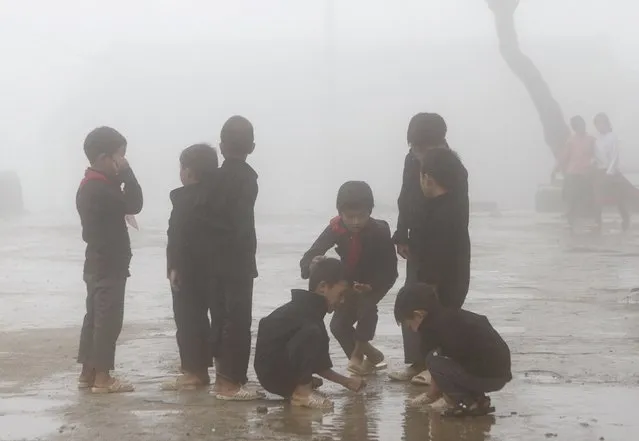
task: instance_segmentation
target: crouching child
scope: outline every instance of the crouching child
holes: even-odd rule
[[[441,306],[435,288],[425,284],[416,284],[400,289],[395,304],[395,317],[398,323],[420,333],[422,340],[422,354],[429,368],[432,379],[428,392],[419,396],[413,401],[414,405],[430,405],[432,408],[442,410],[446,416],[478,416],[485,415],[494,411],[487,393],[501,390],[512,378],[510,349],[485,316],[480,315],[461,309],[450,309]]]
[[[292,300],[261,320],[259,324],[254,365],[257,376],[263,388],[269,392],[290,399],[292,406],[321,409],[329,409],[333,407],[332,401],[323,395],[315,391],[323,382],[318,378],[313,378],[314,374],[356,392],[365,387],[365,382],[359,377],[348,378],[333,371],[329,350],[329,338],[324,322],[325,315],[335,310],[350,287],[343,267],[339,260],[329,258],[317,261],[312,265],[308,290],[292,290]]]
[[[377,305],[392,287],[397,279],[397,258],[389,226],[385,221],[372,218],[371,214],[374,206],[373,192],[367,183],[360,181],[349,181],[342,185],[338,192],[337,203],[338,216],[334,217],[300,261],[302,279],[308,279],[312,261],[334,247],[344,266],[348,280],[353,283],[353,288],[346,297],[344,303],[335,312],[330,325],[331,331],[349,359],[348,370],[355,375],[368,375],[383,367],[384,354],[370,343],[375,335],[378,319],[378,309]]]

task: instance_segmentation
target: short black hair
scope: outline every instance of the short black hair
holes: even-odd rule
[[[238,155],[247,155],[252,152],[254,145],[254,129],[252,124],[247,118],[237,115],[235,115],[228,119],[223,126],[220,135],[222,144],[225,146],[225,150]]]
[[[464,180],[468,178],[464,167],[457,153],[451,149],[445,148],[435,148],[427,151],[422,159],[421,170],[421,175],[426,175],[434,179],[440,186],[448,191],[456,191],[462,189]]]
[[[407,141],[409,145],[416,147],[429,147],[438,146],[446,143],[447,125],[443,117],[435,113],[418,113],[411,118],[407,132]]]
[[[119,149],[127,147],[127,141],[125,137],[115,129],[106,126],[102,126],[95,129],[90,132],[85,139],[84,144],[84,151],[87,158],[92,165],[98,159],[101,155],[112,156],[117,153]]]
[[[344,266],[340,260],[333,258],[323,258],[311,264],[310,268],[309,287],[309,291],[315,291],[321,282],[324,282],[330,286],[332,286],[342,281],[347,281],[346,271]]]
[[[180,156],[180,163],[182,167],[191,170],[197,180],[201,180],[213,174],[219,166],[217,152],[211,145],[204,143],[198,143],[190,146],[183,150]]]
[[[612,124],[610,119],[608,115],[604,112],[601,112],[596,115],[594,119],[595,123],[599,121],[605,124],[609,127],[612,128]]]
[[[437,294],[436,288],[432,285],[422,283],[418,283],[405,286],[400,289],[395,300],[394,313],[395,319],[397,323],[401,323],[404,319],[411,319],[414,311],[422,310],[431,313],[437,312],[441,307]]]
[[[585,119],[581,116],[579,115],[578,115],[571,117],[570,124],[573,130],[581,129],[585,128],[586,124],[586,123]]]
[[[374,199],[371,187],[365,181],[348,181],[341,186],[338,191],[336,206],[339,213],[345,210],[366,210],[371,214],[374,207]]]

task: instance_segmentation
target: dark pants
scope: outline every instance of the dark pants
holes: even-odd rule
[[[603,208],[607,205],[616,205],[621,216],[624,230],[628,227],[630,222],[630,214],[627,205],[627,189],[624,181],[624,177],[620,174],[612,175],[607,175],[604,170],[598,170],[595,179],[595,192],[597,204],[597,211],[596,216],[598,224],[602,225],[602,216]]]
[[[419,332],[415,332],[406,326],[402,326],[403,345],[404,349],[405,363],[410,364],[424,365],[424,358],[421,352],[421,340]],[[414,260],[408,259],[407,261],[405,286],[412,284],[417,282],[417,271],[418,269],[414,263]]]
[[[216,374],[238,384],[244,384],[248,381],[247,374],[249,363],[251,344],[252,304],[253,288],[253,276],[239,278],[226,278],[220,277],[213,281],[213,303],[211,307],[213,335],[213,355],[216,360]]]
[[[208,316],[211,299],[211,287],[204,280],[199,283],[191,284],[183,284],[178,291],[172,291],[174,317],[177,329],[176,335],[180,356],[182,370],[191,373],[196,373],[208,369],[212,364],[212,345],[211,324]]]
[[[123,276],[109,276],[105,277],[85,276],[85,282],[87,287],[86,312],[81,333],[78,358],[78,362],[100,372],[107,372],[114,369],[116,343],[121,331],[123,322],[125,289],[127,278],[124,274]]]
[[[377,305],[381,299],[385,296],[386,292],[380,293],[366,293],[362,294],[354,292],[349,294],[342,305],[335,311],[330,324],[331,331],[345,352],[346,356],[350,358],[355,348],[356,342],[369,342],[374,338],[378,319],[378,309]],[[353,326],[357,323],[356,327]]]
[[[310,384],[312,380],[312,375],[319,372],[319,366],[320,360],[325,359],[327,355],[319,353],[318,348],[322,347],[322,332],[317,328],[309,326],[303,328],[294,335],[288,342],[285,349],[280,353],[273,353],[271,359],[272,363],[263,360],[258,366],[256,363],[256,373],[263,388],[269,392],[287,398],[291,396],[297,386]]]
[[[487,393],[500,390],[511,380],[504,378],[483,378],[472,375],[467,372],[455,361],[449,358],[431,353],[425,358],[433,381],[440,391],[455,402],[470,405],[476,402]]]
[[[573,225],[575,221],[578,217],[592,216],[594,207],[594,178],[592,174],[569,174],[565,176],[564,185],[564,194],[567,207],[567,216],[569,224]]]

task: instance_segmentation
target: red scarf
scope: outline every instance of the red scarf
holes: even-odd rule
[[[85,171],[85,175],[80,184],[80,188],[84,185],[89,181],[94,180],[98,180],[106,182],[110,182],[110,180],[104,174],[90,168],[89,168]]]
[[[330,223],[332,230],[339,235],[349,234],[349,245],[345,263],[348,274],[352,274],[355,270],[360,261],[362,250],[361,236],[359,232],[357,233],[350,232],[343,224],[341,217],[338,216],[332,219]]]

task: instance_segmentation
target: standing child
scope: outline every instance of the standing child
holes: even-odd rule
[[[440,408],[447,416],[480,416],[494,411],[490,399],[484,394],[500,390],[512,379],[510,349],[490,323],[486,317],[465,310],[445,308],[441,304],[434,288],[423,283],[401,288],[396,299],[395,308],[395,317],[398,323],[422,334],[422,355],[426,360],[432,376],[432,381],[428,392],[419,396],[413,401],[414,405],[430,404],[434,408]]]
[[[325,314],[333,311],[342,303],[344,295],[350,287],[344,268],[340,261],[330,258],[317,261],[311,265],[309,285],[309,290],[292,290],[292,300],[279,308],[260,321],[257,338],[255,360],[255,370],[261,384],[267,391],[290,399],[293,406],[322,409],[333,408],[333,403],[327,397],[315,391],[321,384],[321,380],[312,377],[316,374],[356,392],[365,387],[365,382],[359,377],[346,378],[332,370],[332,363],[329,353],[329,338],[324,322]]]
[[[114,379],[109,373],[114,369],[115,348],[123,323],[125,287],[129,272],[129,266],[132,255],[129,236],[125,216],[138,214],[142,210],[143,202],[142,190],[124,155],[127,143],[126,139],[114,129],[109,127],[98,127],[89,134],[84,141],[84,151],[90,163],[76,195],[76,205],[81,220],[83,240],[87,243],[83,275],[87,288],[86,311],[81,334],[78,361],[83,366],[78,385],[80,389],[90,388],[93,393],[116,393],[133,391],[133,385]]]
[[[215,262],[212,267],[214,278],[214,303],[212,307],[212,317],[216,366],[215,397],[222,400],[244,401],[260,399],[263,395],[246,387],[251,344],[252,302],[254,280],[257,276],[256,255],[257,246],[254,209],[258,192],[257,174],[246,161],[255,148],[253,126],[245,117],[233,116],[224,125],[221,131],[220,148],[224,161],[216,176],[208,205],[210,223],[216,229],[213,233]]]
[[[597,204],[597,217],[598,229],[602,228],[603,221],[602,217],[603,207],[609,204],[616,204],[622,220],[622,230],[626,231],[630,226],[630,213],[627,207],[627,190],[631,187],[620,172],[620,151],[619,140],[613,130],[611,122],[607,114],[601,113],[594,118],[594,123],[599,133],[596,143],[595,155],[596,159],[596,172],[595,185]]]
[[[200,201],[207,190],[218,168],[218,159],[216,150],[208,144],[195,144],[185,149],[180,156],[180,176],[183,186],[172,191],[170,195],[173,207],[169,221],[167,252],[167,275],[170,281],[172,291],[174,316],[177,329],[176,337],[180,354],[182,375],[174,381],[164,385],[164,390],[192,389],[210,384],[208,369],[212,364],[211,343],[211,326],[208,315],[211,298],[210,272],[212,264],[208,251],[208,245],[204,239],[209,232],[195,212]]]
[[[311,264],[314,258],[322,256],[334,246],[347,271],[347,276],[354,284],[354,292],[347,296],[344,304],[337,309],[331,322],[331,331],[349,359],[348,370],[356,375],[367,375],[373,373],[378,365],[384,361],[384,355],[370,343],[374,337],[378,320],[378,310],[377,305],[392,287],[397,279],[397,259],[388,224],[384,221],[371,218],[374,202],[372,190],[367,183],[359,181],[349,181],[342,185],[337,194],[337,208],[339,216],[333,218],[315,242],[302,258],[300,264],[303,279],[309,278]]]
[[[417,282],[418,268],[413,255],[414,234],[419,222],[419,217],[428,211],[429,205],[420,186],[420,174],[421,162],[428,151],[435,149],[450,149],[446,140],[447,130],[447,125],[445,121],[440,115],[433,113],[417,113],[410,121],[407,132],[407,140],[410,150],[406,157],[404,168],[402,185],[398,202],[399,214],[397,224],[397,229],[393,237],[397,247],[397,253],[407,261],[406,285]],[[412,381],[422,385],[428,379],[423,377],[425,368],[423,358],[420,354],[420,335],[404,327],[402,331],[405,362],[408,366],[403,370],[389,373],[390,378],[397,381]],[[469,208],[467,179],[465,179],[465,188],[460,195],[459,204],[466,214],[466,223],[468,223],[468,214]]]

